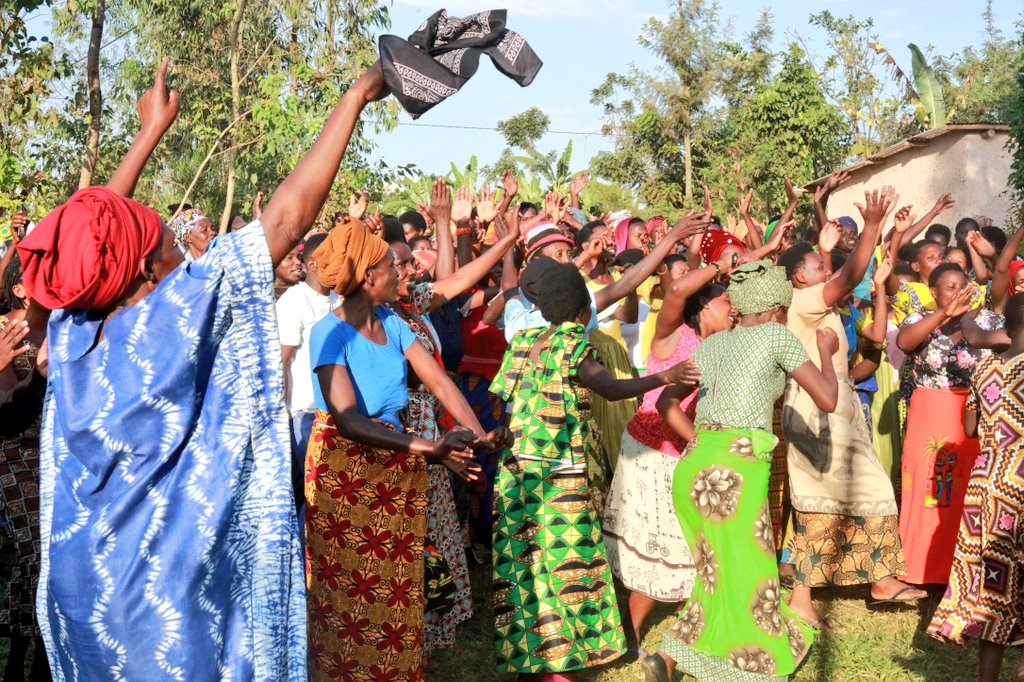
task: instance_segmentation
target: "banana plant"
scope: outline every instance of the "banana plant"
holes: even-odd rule
[[[947,118],[946,107],[941,84],[933,69],[927,62],[923,54],[914,43],[908,45],[911,52],[912,60],[912,70],[918,99],[916,103],[917,117],[922,126],[927,129],[934,128],[945,125]]]

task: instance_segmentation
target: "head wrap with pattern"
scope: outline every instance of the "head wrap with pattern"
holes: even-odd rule
[[[175,241],[181,248],[185,248],[184,236],[188,233],[202,221],[209,218],[198,209],[190,208],[183,211],[172,219],[169,226],[175,235]]]
[[[763,259],[741,265],[731,272],[728,293],[733,307],[741,314],[756,314],[768,311],[780,306],[787,307],[792,303],[793,288],[783,267],[775,266],[771,261]]]

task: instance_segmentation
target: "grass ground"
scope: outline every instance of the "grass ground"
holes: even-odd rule
[[[815,606],[831,623],[836,631],[818,636],[805,663],[792,678],[792,682],[972,682],[977,679],[977,647],[973,645],[961,648],[944,645],[928,637],[924,631],[939,600],[938,593],[914,607],[902,606],[873,610],[866,607],[867,587],[822,592]],[[461,626],[456,648],[435,652],[427,662],[428,677],[435,682],[514,682],[515,675],[498,675],[495,671],[488,568],[474,567],[472,573],[475,602],[475,617]],[[596,682],[642,682],[643,677],[635,663],[619,663],[589,673],[585,679]],[[673,609],[664,607],[653,613],[654,626],[643,642],[649,651],[659,649],[662,636],[673,620]],[[1001,681],[1012,682],[1018,654],[1009,652],[1004,663]],[[676,674],[675,680],[689,679]]]

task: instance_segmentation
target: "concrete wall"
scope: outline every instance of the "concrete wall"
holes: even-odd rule
[[[951,131],[918,148],[905,150],[890,157],[851,172],[851,178],[829,198],[828,217],[853,216],[860,225],[863,221],[853,202],[864,204],[864,191],[888,185],[895,187],[899,196],[898,207],[912,203],[916,215],[921,216],[932,207],[937,197],[949,191],[956,201],[956,206],[940,215],[936,221],[952,228],[961,217],[972,216],[985,225],[983,218],[1000,227],[1010,224],[1010,202],[1007,187],[1011,158],[1005,148],[1007,133],[998,131],[986,138],[983,131]]]

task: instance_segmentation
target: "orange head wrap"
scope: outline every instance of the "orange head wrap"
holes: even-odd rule
[[[23,281],[31,298],[50,309],[107,309],[125,297],[133,281],[140,275],[140,262],[160,244],[162,223],[155,211],[130,199],[121,197],[103,187],[88,187],[73,194],[67,203],[51,211],[17,247],[23,266]]]
[[[314,257],[319,265],[318,280],[342,296],[348,296],[362,284],[367,270],[386,256],[389,247],[386,242],[374,234],[359,220],[348,219],[335,225],[330,231],[327,238],[314,253]]]

